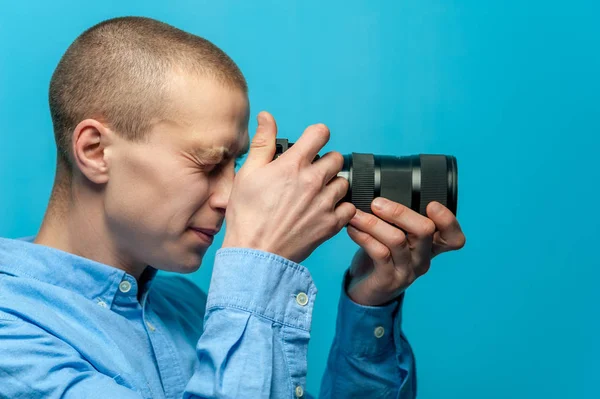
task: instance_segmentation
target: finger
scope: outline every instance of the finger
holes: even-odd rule
[[[323,185],[327,184],[343,169],[344,163],[344,158],[342,154],[335,151],[331,151],[326,154],[312,164],[311,168],[318,170],[318,172],[323,178]]]
[[[252,140],[247,158],[242,168],[245,170],[251,170],[258,167],[266,165],[272,161],[276,150],[276,142],[277,128],[275,120],[271,114],[265,111],[261,111],[257,116],[258,126],[255,134]]]
[[[344,202],[335,208],[334,212],[338,220],[337,231],[338,232],[345,226],[346,226],[356,213],[356,208],[353,204],[348,202]]]
[[[392,264],[392,255],[390,249],[368,233],[362,231],[351,225],[349,225],[347,229],[348,234],[353,241],[361,247],[376,264]]]
[[[416,271],[411,268],[409,263],[397,263],[393,256],[393,251],[370,234],[350,225],[347,230],[350,237],[356,243],[366,252],[373,262],[373,273],[371,273],[371,280],[374,285],[376,290],[389,297],[391,291],[397,291],[393,296],[398,295],[402,289],[413,282],[419,275]]]
[[[331,209],[335,208],[338,204],[346,195],[349,188],[349,182],[345,178],[339,177],[335,177],[323,188],[319,194],[319,196],[323,196],[324,200],[332,205]]]
[[[433,235],[435,231],[436,226],[433,221],[408,207],[395,201],[391,201],[382,197],[378,197],[373,201],[371,206],[374,214],[384,220],[397,226],[407,233],[409,237],[422,238]],[[381,204],[381,207],[377,207],[376,204]]]
[[[432,258],[440,253],[463,248],[466,243],[466,238],[455,215],[446,207],[438,202],[433,201],[427,205],[426,211],[429,217],[434,223],[438,231],[436,231],[433,237],[432,254]],[[439,208],[435,209],[438,204]]]
[[[414,281],[414,276],[408,267],[397,269],[392,261],[389,249],[370,235],[349,225],[347,232],[350,238],[361,247],[353,260],[353,277],[350,284],[347,288],[354,298],[363,298],[369,302],[361,301],[364,305],[378,306],[399,295],[406,285]],[[363,254],[370,259],[356,259],[357,255],[362,258]]]
[[[411,263],[411,255],[408,238],[401,230],[394,226],[375,216],[359,210],[357,210],[355,217],[349,222],[352,226],[368,234],[387,247],[395,263],[402,265]]]
[[[372,204],[372,208],[375,214],[383,219],[392,223],[405,231],[408,238],[409,246],[412,253],[412,263],[415,273],[420,276],[428,271],[430,267],[432,256],[432,244],[434,232],[436,227],[434,222],[428,218],[399,203],[382,198],[378,198]],[[378,202],[382,206],[379,208],[375,206]]]
[[[329,129],[323,124],[316,124],[308,127],[294,145],[280,156],[282,157],[287,154],[288,157],[293,156],[297,157],[303,164],[310,164],[325,144],[329,141],[330,135]]]

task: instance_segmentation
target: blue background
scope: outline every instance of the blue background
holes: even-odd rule
[[[236,61],[248,79],[252,111],[251,133],[256,129],[255,115],[267,109],[277,118],[281,136],[296,140],[307,125],[324,121],[333,134],[325,150],[401,155],[435,153],[456,155],[459,167],[459,220],[468,239],[463,250],[436,257],[431,271],[408,290],[405,308],[405,329],[418,358],[419,398],[600,398],[600,324],[599,319],[600,289],[598,184],[600,33],[597,6],[579,1],[452,1],[448,0],[364,1],[196,1],[164,2],[146,0],[89,2],[69,1],[2,3],[0,11],[0,237],[19,237],[37,233],[53,183],[55,155],[47,99],[49,78],[63,52],[81,31],[106,18],[127,15],[151,16],[213,41]],[[344,231],[318,249],[306,262],[319,289],[309,352],[308,390],[317,393],[334,328],[339,283],[356,247]],[[189,277],[207,290],[214,253],[223,239],[220,234],[201,269]]]

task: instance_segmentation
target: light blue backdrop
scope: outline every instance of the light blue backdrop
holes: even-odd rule
[[[333,133],[325,150],[403,155],[422,153],[455,154],[459,167],[459,219],[468,238],[464,250],[435,258],[431,272],[411,287],[405,305],[405,329],[417,355],[420,398],[513,398],[600,398],[600,289],[598,185],[600,35],[598,7],[578,1],[453,1],[449,0],[363,1],[201,1],[165,2],[147,0],[90,2],[70,1],[4,2],[0,9],[0,237],[18,237],[37,233],[53,181],[55,155],[47,99],[48,81],[62,53],[80,32],[103,19],[129,14],[153,17],[205,37],[224,49],[239,65],[249,81],[252,111],[251,132],[256,128],[255,115],[264,108],[276,116],[281,136],[296,140],[308,123],[325,122]],[[316,393],[333,333],[340,278],[357,246],[343,232],[320,248],[306,262],[319,288],[309,355],[308,389]],[[190,277],[206,290],[214,253],[222,240],[221,233],[200,271]]]

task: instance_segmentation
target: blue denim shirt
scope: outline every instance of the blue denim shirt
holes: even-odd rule
[[[186,278],[148,267],[139,281],[122,270],[62,251],[32,243],[33,237],[18,240],[0,239],[0,398],[73,398],[306,398],[307,348],[310,336],[312,311],[317,291],[307,268],[272,253],[242,248],[221,248],[217,252],[208,296]],[[338,308],[336,332],[322,380],[320,398],[414,398],[416,394],[414,355],[400,328],[402,299],[383,307],[360,306],[349,299],[343,289]]]

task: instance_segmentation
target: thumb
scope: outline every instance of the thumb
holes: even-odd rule
[[[251,169],[265,165],[271,162],[275,154],[276,146],[277,127],[274,119],[272,115],[266,111],[262,111],[257,115],[258,126],[250,146],[249,152],[245,163],[244,164],[245,169]]]

